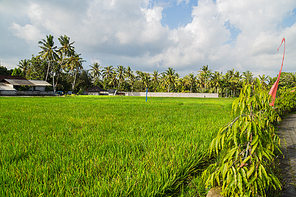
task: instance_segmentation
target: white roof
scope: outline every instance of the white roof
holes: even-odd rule
[[[27,80],[15,79],[6,79],[4,80],[13,85],[21,85],[34,86],[34,84]]]
[[[34,84],[34,86],[53,86],[51,84],[45,81],[39,80],[27,80]]]
[[[10,86],[5,84],[6,83],[0,83],[0,91],[3,90],[8,90],[17,91],[15,89]]]

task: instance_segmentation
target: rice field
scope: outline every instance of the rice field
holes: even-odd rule
[[[221,126],[227,124],[231,119],[231,106],[233,99],[173,98],[148,98],[148,103],[141,97],[75,96],[77,97],[0,97],[0,196],[154,196],[177,195],[180,189],[186,190],[186,181],[188,177],[199,165],[201,155]]]

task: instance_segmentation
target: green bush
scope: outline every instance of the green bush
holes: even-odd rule
[[[280,153],[279,144],[280,140],[275,131],[273,123],[280,121],[280,115],[294,108],[295,106],[295,91],[287,90],[281,90],[279,99],[277,97],[277,108],[270,107],[271,98],[268,94],[268,90],[264,88],[258,80],[252,85],[246,85],[241,91],[240,97],[235,100],[232,105],[233,113],[239,115],[230,124],[220,129],[217,135],[212,141],[206,155],[210,158],[214,156],[217,157],[216,163],[209,165],[207,169],[203,172],[202,177],[208,188],[218,186],[222,186],[222,194],[225,196],[266,196],[266,192],[272,188],[277,189],[281,189],[281,183],[275,174],[276,168],[275,159],[275,152],[277,149]]]

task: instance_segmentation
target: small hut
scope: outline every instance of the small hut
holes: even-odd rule
[[[105,95],[105,90],[97,86],[93,86],[92,88],[88,89],[88,90],[87,94],[90,95]]]
[[[107,91],[109,95],[114,95],[115,96],[117,92],[117,90],[115,89],[108,89]]]

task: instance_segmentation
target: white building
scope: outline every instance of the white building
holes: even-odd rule
[[[46,92],[46,86],[52,86],[52,85],[45,81],[39,80],[26,80],[25,78],[17,76],[12,76],[0,75],[0,95],[53,95],[53,91]]]

